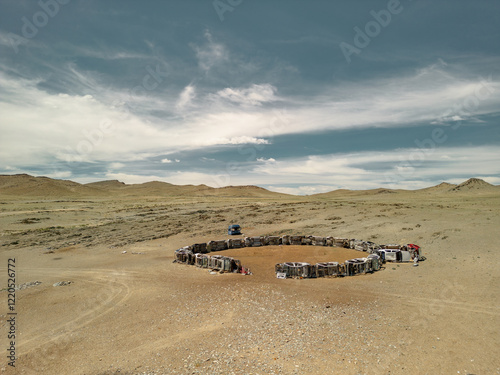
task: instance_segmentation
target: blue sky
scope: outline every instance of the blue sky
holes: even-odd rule
[[[258,185],[274,191],[308,195],[340,188],[363,189],[379,187],[417,189],[445,181],[458,183],[475,176],[500,185],[500,1],[436,1],[420,0],[358,1],[272,1],[268,0],[98,1],[60,0],[23,1],[3,0],[0,15],[0,174],[27,173],[84,182],[117,179],[130,184],[156,180],[179,184],[204,184],[216,187],[230,185]]]

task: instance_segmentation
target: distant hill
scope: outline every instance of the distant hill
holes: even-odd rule
[[[16,175],[0,175],[0,196],[17,196],[54,198],[61,197],[130,196],[212,196],[237,198],[242,197],[257,197],[261,198],[287,196],[287,194],[272,192],[258,186],[230,186],[219,188],[214,188],[204,185],[176,185],[165,182],[153,181],[140,184],[126,184],[117,180],[111,180],[82,184],[67,180],[62,180],[45,177],[36,177],[24,174]]]
[[[104,191],[116,193],[128,196],[217,196],[240,197],[261,197],[286,196],[287,194],[276,193],[257,186],[230,186],[218,188],[214,188],[204,185],[176,185],[164,182],[156,181],[148,182],[140,184],[132,184],[128,185],[116,180],[104,181],[86,184],[86,186],[93,187]]]
[[[117,180],[102,181],[85,184],[81,184],[67,180],[52,179],[47,177],[36,177],[25,174],[0,175],[0,196],[17,196],[54,198],[61,197],[138,196],[136,197],[155,196],[163,197],[174,196],[197,197],[202,196],[227,197],[235,198],[242,197],[269,198],[288,197],[293,195],[274,192],[253,185],[241,186],[229,186],[218,188],[214,188],[204,185],[176,185],[159,181],[153,181],[140,184],[126,184]],[[434,194],[456,192],[468,193],[495,192],[500,192],[500,186],[494,186],[481,179],[472,178],[458,185],[450,184],[445,182],[432,187],[411,191],[399,189],[395,190],[383,188],[364,190],[350,190],[342,189],[311,195],[316,197],[371,196],[401,193],[405,192]]]
[[[222,196],[257,197],[269,197],[290,196],[289,194],[279,193],[270,191],[266,189],[260,187],[249,185],[244,186],[230,186],[218,188],[219,189],[209,188],[210,190],[205,192],[206,195]]]
[[[445,194],[460,192],[465,193],[500,192],[500,187],[491,184],[481,179],[475,178],[471,178],[466,181],[458,185],[445,182],[443,182],[435,186],[417,190],[415,192],[435,193],[436,194],[440,193]]]
[[[375,188],[377,189],[361,190],[357,190],[339,189],[328,192],[323,193],[319,193],[311,195],[317,197],[323,197],[327,198],[327,197],[350,196],[358,196],[377,195],[392,194],[401,193],[407,190],[397,189]]]
[[[126,187],[126,184],[117,180],[104,180],[106,181],[102,181],[84,184],[86,186],[99,189],[105,189],[103,190],[110,189],[118,189]]]
[[[495,191],[500,190],[498,186],[493,185],[481,179],[475,178],[471,178],[466,181],[452,188],[451,191],[457,192],[480,191]]]
[[[462,192],[477,193],[500,192],[500,186],[493,185],[481,179],[475,178],[470,178],[470,179],[458,185],[445,182],[443,182],[435,186],[415,190],[391,189],[382,188],[366,190],[355,190],[339,189],[324,193],[318,193],[311,196],[328,198],[329,197],[354,196],[384,195],[386,194],[403,193],[405,192],[415,194],[421,193],[432,194],[448,194],[451,192]]]
[[[52,179],[47,177],[36,177],[25,174],[18,174],[16,175],[0,175],[0,195],[17,196],[44,197],[56,198],[61,197],[99,196],[107,195],[104,191],[91,187],[82,185],[73,181]]]
[[[127,196],[144,196],[183,195],[191,190],[188,186],[185,188],[164,182],[157,181],[153,181],[140,184],[126,184],[117,180],[108,180],[85,184],[85,186],[88,186],[110,193]]]
[[[456,184],[452,184],[445,182],[443,182],[439,184],[438,185],[425,188],[417,190],[417,191],[424,192],[447,192],[457,186]]]

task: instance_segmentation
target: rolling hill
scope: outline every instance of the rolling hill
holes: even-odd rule
[[[44,197],[50,198],[67,197],[98,196],[104,196],[108,194],[101,190],[88,186],[83,185],[72,181],[53,179],[46,177],[36,177],[26,174],[19,174],[15,175],[0,175],[0,195],[13,196]]]
[[[458,192],[479,191],[497,191],[499,187],[491,184],[481,179],[475,178],[471,178],[466,181],[452,188],[450,191]]]
[[[44,197],[48,198],[126,196],[211,196],[236,198],[241,197],[256,197],[261,198],[287,196],[287,194],[273,192],[257,186],[230,186],[218,188],[214,188],[204,185],[176,185],[159,181],[153,181],[140,184],[128,184],[115,180],[102,181],[85,184],[81,184],[68,180],[53,179],[46,177],[36,177],[26,174],[18,174],[16,175],[0,175],[0,196]]]
[[[56,198],[60,197],[139,196],[158,196],[162,197],[173,196],[207,196],[236,198],[241,197],[267,198],[292,196],[287,194],[273,192],[260,187],[250,185],[240,186],[230,186],[215,188],[204,185],[176,185],[159,181],[153,181],[140,184],[126,184],[117,180],[111,180],[82,184],[68,180],[53,179],[46,177],[36,177],[26,174],[18,174],[14,175],[0,175],[0,196],[18,196]],[[458,185],[444,182],[438,185],[413,191],[398,189],[394,190],[383,188],[364,190],[354,190],[340,189],[324,193],[314,194],[313,196],[323,198],[345,196],[359,196],[395,194],[406,192],[437,194],[454,192],[469,193],[477,193],[500,192],[500,187],[488,183],[482,179],[472,178]]]

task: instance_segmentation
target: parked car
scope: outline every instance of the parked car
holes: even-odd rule
[[[236,224],[232,224],[234,225],[229,225],[228,230],[228,235],[241,235],[241,229],[240,225]]]

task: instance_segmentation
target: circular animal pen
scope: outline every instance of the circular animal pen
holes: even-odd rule
[[[186,246],[175,251],[175,262],[209,269],[213,271],[251,274],[249,268],[242,265],[241,261],[235,257],[242,257],[253,248],[267,247],[261,254],[254,253],[245,255],[246,261],[256,264],[253,258],[266,257],[265,261],[278,258],[269,256],[274,254],[292,256],[287,250],[296,249],[300,250],[294,257],[304,257],[293,261],[278,260],[273,268],[277,278],[291,278],[307,279],[312,278],[352,276],[376,272],[381,269],[384,262],[409,262],[413,260],[416,264],[422,258],[419,246],[413,244],[401,245],[379,245],[369,241],[332,237],[283,235],[285,236],[268,236],[250,237],[212,241]],[[355,253],[345,253],[343,259],[338,258],[343,249],[355,250]],[[345,259],[360,252],[366,253],[366,257],[354,257]],[[223,250],[227,255],[220,254]],[[332,259],[335,254],[338,259]],[[207,255],[214,252],[218,254]],[[309,259],[315,261],[302,261]]]

